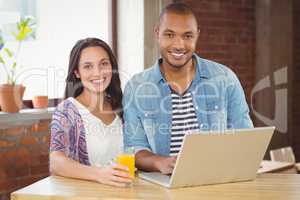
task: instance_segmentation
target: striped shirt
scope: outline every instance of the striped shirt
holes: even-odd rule
[[[171,133],[170,152],[170,156],[175,156],[179,153],[183,140],[185,134],[193,133],[194,132],[199,131],[199,126],[196,115],[191,93],[189,92],[183,93],[185,94],[181,96],[176,93],[172,90],[171,96],[172,98],[172,126]]]

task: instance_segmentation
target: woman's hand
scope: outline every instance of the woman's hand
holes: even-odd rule
[[[133,177],[131,177],[129,173],[129,169],[125,166],[117,164],[112,164],[111,166],[107,166],[102,168],[96,167],[94,167],[96,172],[96,180],[97,182],[109,185],[120,187],[124,187],[129,184],[132,183]]]

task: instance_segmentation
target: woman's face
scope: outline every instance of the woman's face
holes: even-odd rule
[[[83,49],[81,53],[79,61],[78,70],[75,70],[75,74],[77,78],[80,78],[84,88],[84,90],[89,90],[90,92],[99,93],[103,93],[109,85],[111,81],[112,75],[112,68],[110,60],[107,52],[101,47],[88,47],[84,49]]]

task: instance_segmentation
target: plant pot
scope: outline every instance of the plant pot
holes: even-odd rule
[[[33,106],[35,108],[41,109],[43,108],[47,108],[48,106],[48,96],[34,96],[32,100]]]
[[[1,84],[0,87],[0,106],[2,111],[6,112],[15,113],[19,111],[22,107],[23,103],[22,101],[25,89],[26,88],[22,85],[15,85],[5,84]]]

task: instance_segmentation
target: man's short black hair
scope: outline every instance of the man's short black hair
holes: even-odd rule
[[[166,13],[172,13],[180,15],[192,15],[195,19],[198,25],[197,19],[192,9],[187,5],[183,3],[178,2],[174,2],[169,4],[161,11],[159,19],[159,21],[160,23],[163,17]]]

